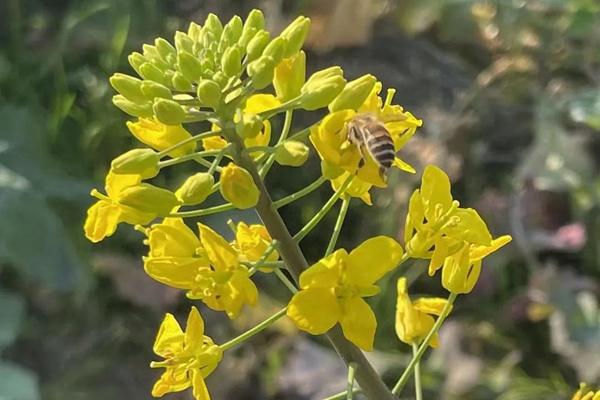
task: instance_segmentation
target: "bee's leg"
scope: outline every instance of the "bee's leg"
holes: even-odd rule
[[[358,149],[361,157],[358,164],[358,169],[362,168],[365,164],[365,150],[364,145],[360,145],[362,146],[358,146]]]
[[[387,183],[387,173],[388,169],[382,166],[380,166],[379,169],[379,174],[383,181]]]

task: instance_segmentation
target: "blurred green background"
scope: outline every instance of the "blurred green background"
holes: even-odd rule
[[[600,175],[600,3],[595,0],[480,1],[470,0],[339,0],[324,2],[309,0],[183,0],[1,0],[0,5],[0,400],[146,398],[159,371],[150,370],[152,341],[165,311],[185,316],[190,304],[180,292],[157,285],[140,268],[145,250],[139,233],[125,226],[101,245],[93,246],[83,238],[82,227],[91,187],[101,187],[110,159],[136,144],[123,125],[127,117],[112,105],[108,77],[117,71],[131,73],[125,57],[159,35],[170,40],[177,29],[186,30],[190,21],[202,22],[210,11],[226,19],[259,6],[266,14],[270,30],[276,32],[300,13],[312,17],[313,27],[307,46],[310,71],[334,64],[342,65],[349,79],[372,72],[388,87],[397,87],[396,101],[424,120],[424,126],[401,154],[420,171],[429,163],[440,165],[452,176],[454,196],[464,204],[479,209],[495,235],[511,233],[513,244],[488,260],[474,293],[461,298],[441,332],[442,346],[424,362],[425,398],[458,399],[567,399],[581,381],[600,384]],[[320,338],[306,338],[283,322],[227,357],[208,381],[214,399],[319,399],[344,387],[346,369]],[[437,280],[423,277],[424,264],[412,263],[381,282],[384,292],[371,303],[380,316],[375,352],[368,356],[392,383],[407,363],[409,349],[394,336],[395,279],[400,273],[410,277],[412,294],[445,295]],[[421,177],[396,173],[387,190],[375,190],[373,208],[353,202],[340,243],[349,249],[369,236],[382,233],[401,237],[406,200]],[[259,305],[231,324],[221,315],[202,308],[210,335],[220,343],[265,317],[289,297],[271,276],[258,279],[265,292]],[[275,198],[298,189],[318,176],[318,162],[314,159],[300,174],[274,168],[267,182]],[[294,232],[316,212],[331,193],[326,186],[296,206],[282,209],[289,227]],[[302,245],[312,262],[323,252],[335,218],[332,214]],[[226,218],[256,219],[249,213],[220,215],[209,222],[225,229]],[[310,120],[298,117],[294,129],[302,129]],[[170,397],[187,400],[188,393]]]

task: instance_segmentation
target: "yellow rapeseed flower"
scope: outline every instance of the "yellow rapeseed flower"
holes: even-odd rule
[[[265,226],[258,224],[247,225],[245,222],[239,222],[236,228],[236,240],[232,245],[239,250],[241,261],[256,262],[260,260],[267,249],[272,244],[272,239]],[[274,249],[264,261],[277,261],[279,257],[279,253]]]
[[[394,90],[389,88],[385,103],[379,95],[382,88],[381,82],[377,82],[370,94],[361,106],[357,110],[345,109],[330,113],[317,125],[311,129],[310,139],[322,159],[335,166],[340,167],[351,174],[356,174],[359,179],[369,186],[385,187],[387,184],[380,174],[378,164],[367,154],[364,165],[358,167],[361,156],[359,149],[348,141],[348,131],[347,124],[358,114],[368,113],[373,115],[383,123],[393,139],[395,151],[399,151],[414,134],[417,128],[422,125],[422,121],[418,119],[398,105],[392,105]],[[413,168],[396,157],[393,166],[408,172],[414,172]]]
[[[200,299],[209,307],[218,311],[225,311],[230,318],[236,318],[244,304],[252,305],[256,304],[259,292],[249,276],[248,269],[240,264],[236,250],[221,236],[206,225],[199,224],[200,238],[180,219],[169,218],[160,224],[153,225],[147,232],[150,249],[148,257],[144,257],[144,269],[151,277],[164,284],[187,291],[186,296],[191,299]]]
[[[211,338],[204,335],[204,323],[197,309],[192,307],[188,317],[185,333],[175,318],[172,314],[167,313],[159,329],[153,348],[154,352],[163,358],[163,361],[155,361],[150,364],[151,368],[165,368],[165,370],[152,389],[152,397],[161,397],[166,393],[183,391],[191,387],[193,395],[196,400],[210,400],[210,396],[204,380],[215,369],[222,358],[222,351],[219,346],[214,344]]]
[[[380,288],[374,283],[388,272],[396,267],[403,254],[402,247],[393,239],[382,235],[367,240],[348,254],[345,249],[339,249],[310,267],[300,275],[300,291],[293,296],[288,306],[287,314],[294,322],[298,328],[313,334],[323,334],[339,322],[346,338],[365,351],[372,351],[377,322],[374,313],[363,298],[377,294]]]
[[[131,133],[140,141],[156,150],[161,151],[171,147],[191,137],[191,134],[181,125],[166,125],[154,119],[140,118],[137,122],[128,121],[127,126]],[[195,150],[196,146],[196,142],[191,142],[171,151],[168,155],[174,158],[189,154]]]
[[[120,203],[121,195],[124,190],[141,184],[141,177],[138,175],[126,175],[116,174],[111,171],[106,175],[105,188],[107,196],[94,189],[91,194],[99,200],[89,208],[87,212],[87,217],[84,226],[85,235],[91,242],[98,242],[114,233],[119,223],[124,222],[134,225],[138,224],[145,225],[157,217],[156,213],[144,212],[132,207],[124,205]]]
[[[581,382],[579,390],[575,393],[574,394],[571,400],[600,400],[600,390],[596,391],[596,392],[589,387],[585,384]]]

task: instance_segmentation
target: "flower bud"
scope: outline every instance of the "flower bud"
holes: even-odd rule
[[[198,98],[203,106],[207,106],[209,107],[216,108],[219,106],[221,99],[221,88],[218,83],[212,80],[208,79],[204,79],[200,81],[198,86],[197,93]]]
[[[151,149],[143,148],[145,149],[133,149],[115,158],[111,163],[111,169],[115,174],[132,175],[140,175],[142,179],[147,179],[155,177],[159,172],[158,163],[160,159],[158,153]]]
[[[342,168],[334,164],[328,162],[322,159],[321,164],[321,172],[323,177],[329,180],[333,180],[339,177],[344,171]]]
[[[163,38],[158,37],[155,41],[155,46],[162,60],[171,65],[174,60],[177,54],[177,50],[173,45]]]
[[[281,36],[287,39],[287,45],[285,50],[284,57],[289,57],[300,51],[305,41],[307,36],[310,29],[310,19],[302,16],[300,16],[290,24],[287,28],[282,31]]]
[[[251,27],[247,29],[244,29],[241,36],[238,41],[238,45],[245,51],[248,45],[248,44],[251,40],[256,34],[258,32],[257,29]]]
[[[178,103],[172,100],[166,99],[158,99],[154,101],[153,109],[154,113],[157,119],[162,123],[168,125],[177,125],[183,122],[186,116],[186,112],[184,108]]]
[[[270,84],[273,80],[275,64],[271,56],[262,56],[257,59],[249,63],[247,69],[248,74],[252,79],[252,86],[259,90],[264,88]]]
[[[181,204],[173,192],[145,183],[137,185],[128,187],[121,191],[118,199],[120,204],[131,207],[142,212],[154,214],[165,217],[177,206]]]
[[[261,56],[265,48],[270,40],[270,32],[264,31],[260,31],[251,39],[246,48],[248,60],[251,61],[255,60]]]
[[[135,70],[137,74],[141,76],[140,70],[140,66],[143,64],[148,61],[141,53],[137,52],[133,52],[128,56],[128,60],[133,69]]]
[[[215,14],[211,13],[207,16],[203,29],[213,34],[214,36],[214,40],[219,40],[222,34],[223,30],[223,26],[219,18]]]
[[[278,64],[283,58],[283,57],[287,43],[286,39],[280,36],[272,40],[265,48],[262,55],[272,57],[275,64]]]
[[[329,106],[330,113],[331,112],[347,109],[357,110],[364,102],[371,92],[377,80],[373,75],[366,74],[346,84],[346,85],[342,91]]]
[[[338,94],[342,91],[346,82],[343,76],[343,71],[339,66],[334,66],[314,73],[303,86],[301,90],[302,95],[302,101],[301,105],[303,109],[310,110],[314,110],[326,106],[333,101]]]
[[[309,154],[309,148],[304,143],[293,140],[288,140],[277,146],[275,153],[275,160],[278,164],[286,166],[298,167],[302,165],[307,161]]]
[[[260,193],[249,172],[232,163],[231,163],[222,169],[220,179],[220,191],[224,199],[230,202],[236,207],[240,209],[245,209],[250,208],[256,205],[258,201]]]
[[[223,34],[221,40],[225,42],[229,45],[236,43],[240,37],[242,33],[243,27],[243,22],[239,16],[235,15],[225,26],[223,30]]]
[[[265,25],[265,21],[263,13],[257,9],[253,9],[248,15],[244,25],[244,29],[254,28],[258,31],[264,29]]]
[[[237,45],[226,49],[221,60],[221,68],[223,73],[228,77],[234,76],[238,74],[241,70],[241,59],[242,57],[240,49]]]
[[[218,71],[213,75],[212,80],[215,81],[220,87],[224,87],[226,86],[229,79],[222,71]]]
[[[190,81],[184,77],[184,75],[180,72],[175,72],[171,81],[173,86],[176,91],[187,92],[191,91],[192,89],[192,85]]]
[[[202,27],[196,23],[195,22],[191,22],[189,26],[187,34],[192,40],[196,42],[200,40],[201,35],[202,31]]]
[[[135,103],[127,99],[121,95],[115,95],[112,99],[114,105],[129,115],[137,117],[142,117],[147,118],[153,116],[152,104],[151,102],[141,103]]]
[[[178,69],[189,82],[195,82],[199,80],[202,74],[203,66],[200,60],[189,53],[185,52],[180,52],[177,56],[177,65]]]
[[[146,98],[153,101],[156,98],[162,98],[171,99],[172,95],[171,90],[167,87],[159,83],[152,81],[144,80],[141,84],[141,89],[142,93],[146,96]]]
[[[175,34],[174,39],[175,45],[177,52],[184,52],[193,53],[193,46],[194,42],[192,38],[185,33],[178,30]]]
[[[135,103],[148,101],[142,92],[141,87],[142,82],[141,80],[125,74],[120,73],[116,73],[111,76],[109,80],[112,87],[119,93],[129,100]]]
[[[197,173],[187,178],[185,182],[178,188],[175,194],[182,203],[186,205],[196,205],[202,203],[211,193],[212,188],[214,184],[214,179],[212,175],[207,173]]]
[[[142,49],[143,47],[143,54],[146,59],[150,62],[151,61],[160,60],[160,55],[157,50],[156,47],[149,44],[143,44]]]
[[[154,81],[162,84],[168,87],[169,83],[165,76],[165,73],[158,68],[154,63],[146,62],[140,66],[140,76],[146,80]]]
[[[306,57],[304,52],[300,51],[293,56],[282,60],[274,71],[274,78],[273,83],[278,99],[283,102],[294,98],[298,96],[302,87],[305,82],[306,62]]]
[[[257,115],[252,113],[243,113],[240,119],[236,123],[236,131],[238,135],[244,139],[248,139],[256,137],[263,127],[263,122],[261,118]]]

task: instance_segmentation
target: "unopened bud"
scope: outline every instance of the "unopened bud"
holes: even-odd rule
[[[346,82],[343,76],[343,70],[339,67],[335,66],[314,73],[303,86],[301,90],[302,95],[302,100],[301,105],[303,109],[309,110],[313,110],[324,107],[331,103],[335,98],[343,89]]]
[[[304,52],[300,51],[293,56],[282,60],[275,69],[273,83],[278,99],[283,102],[294,98],[298,96],[305,81],[306,63],[306,57]]]
[[[127,99],[121,95],[115,95],[112,99],[114,105],[129,115],[139,117],[147,118],[153,116],[152,104],[151,102],[139,103],[135,103]]]
[[[240,37],[242,33],[243,27],[243,23],[240,17],[236,15],[226,24],[223,30],[223,34],[221,40],[225,42],[229,45],[236,43]]]
[[[247,170],[243,169],[232,163],[231,163],[222,169],[220,177],[220,191],[224,199],[232,203],[236,208],[243,209],[251,208],[257,204],[260,193],[250,174]]]
[[[245,51],[248,45],[248,44],[251,40],[256,34],[257,33],[257,29],[251,27],[247,29],[244,29],[241,36],[238,41],[238,45],[241,46],[244,51]]]
[[[241,70],[241,58],[242,58],[240,49],[237,45],[226,49],[221,60],[221,68],[223,73],[228,77],[234,76],[238,74]]]
[[[196,42],[200,40],[201,33],[202,31],[202,27],[196,23],[195,22],[191,22],[189,26],[187,34],[192,40]]]
[[[212,80],[208,79],[203,79],[199,83],[197,91],[197,95],[199,100],[202,105],[214,108],[218,107],[220,103],[222,94],[221,92],[221,88],[218,83]]]
[[[111,168],[115,173],[128,175],[131,174],[140,175],[142,179],[147,179],[155,177],[159,172],[158,163],[160,159],[158,153],[151,149],[133,149],[115,158],[111,163]]]
[[[150,213],[159,216],[166,217],[180,202],[173,192],[147,183],[143,183],[138,185],[128,187],[121,191],[118,200],[120,204],[131,207],[142,212]]]
[[[180,104],[175,101],[167,99],[158,99],[154,101],[153,109],[154,113],[157,119],[162,123],[168,125],[177,125],[183,122],[186,116],[186,111]]]
[[[156,98],[162,98],[171,99],[172,95],[171,90],[167,87],[159,83],[152,81],[144,80],[141,85],[141,90],[144,95],[148,99],[153,101]]]
[[[166,86],[166,85],[170,84],[166,78],[164,71],[158,68],[155,64],[150,62],[146,62],[140,66],[140,74],[145,80],[149,80],[157,82],[162,84]]]
[[[258,31],[264,29],[265,25],[265,19],[262,11],[257,9],[253,9],[248,15],[244,25],[244,29],[254,28]]]
[[[248,74],[252,79],[252,86],[257,89],[262,89],[269,85],[273,80],[275,64],[271,56],[262,56],[248,64],[247,70]]]
[[[171,81],[173,86],[176,91],[187,92],[191,91],[192,89],[192,83],[187,79],[184,76],[181,72],[175,72]]]
[[[286,166],[298,167],[302,165],[307,161],[309,154],[309,150],[308,146],[301,142],[292,140],[288,140],[277,146],[275,153],[275,159],[278,164]]]
[[[193,48],[194,40],[187,34],[180,31],[176,31],[174,38],[175,46],[178,52],[184,52],[193,53]]]
[[[262,54],[265,48],[268,44],[270,40],[270,32],[262,30],[255,34],[255,36],[251,39],[246,48],[248,60],[251,61],[258,59]]]
[[[357,110],[365,101],[371,92],[377,80],[373,75],[366,74],[346,84],[342,91],[333,101],[329,106],[329,110],[333,112],[346,109],[350,109]]]
[[[282,31],[281,36],[287,39],[287,45],[285,50],[284,57],[289,57],[301,50],[310,29],[310,19],[302,16],[300,16],[290,24],[287,28]]]
[[[133,102],[146,102],[147,100],[141,89],[142,82],[141,80],[128,75],[119,73],[115,73],[109,80],[112,87],[119,93],[129,100]]]
[[[263,127],[263,121],[258,115],[250,113],[243,113],[240,119],[236,124],[236,131],[241,138],[247,139],[256,137]]]
[[[201,61],[196,57],[189,53],[185,52],[180,52],[177,56],[177,65],[179,70],[187,80],[191,82],[195,82],[199,80],[202,74],[203,68]]]
[[[216,40],[220,39],[223,31],[223,26],[219,18],[215,14],[211,13],[207,16],[203,29],[213,34],[215,39]]]
[[[275,64],[278,64],[283,58],[287,43],[287,39],[280,36],[272,40],[265,48],[262,55],[272,57]]]
[[[202,203],[211,193],[212,188],[214,184],[214,179],[212,175],[208,173],[197,173],[185,179],[187,180],[176,190],[175,194],[182,203],[186,205],[196,205]]]
[[[173,63],[177,54],[177,50],[173,45],[163,38],[157,38],[155,41],[155,45],[158,52],[162,60],[169,64]]]
[[[128,57],[128,59],[129,63],[136,72],[137,74],[141,76],[140,69],[141,65],[148,61],[141,53],[137,52],[132,52]]]

